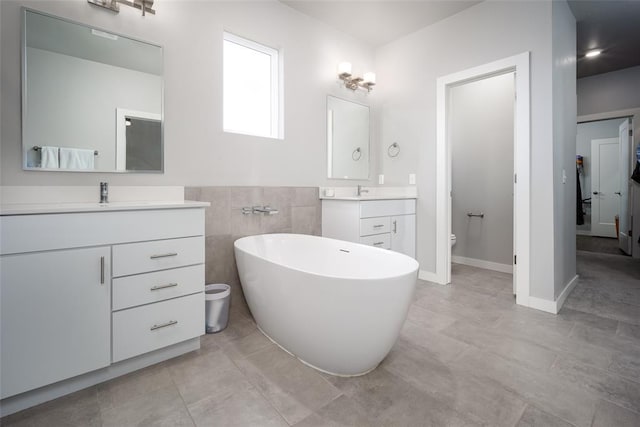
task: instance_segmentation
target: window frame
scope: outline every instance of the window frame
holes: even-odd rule
[[[223,33],[223,53],[222,58],[223,62],[222,85],[223,92],[222,113],[222,125],[224,133],[230,133],[274,139],[284,139],[283,125],[283,121],[282,60],[281,50],[271,47],[237,35],[225,30]],[[225,88],[224,76],[225,58],[224,50],[225,48],[225,42],[230,42],[245,48],[270,56],[270,131],[269,135],[250,133],[245,131],[234,129],[227,129],[225,126],[225,110],[224,106]]]

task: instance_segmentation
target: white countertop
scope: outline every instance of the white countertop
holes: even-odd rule
[[[120,211],[143,210],[168,209],[200,208],[210,206],[209,202],[191,201],[138,201],[112,202],[104,204],[96,203],[47,203],[37,204],[33,203],[9,204],[0,204],[0,216],[66,213],[95,212]]]
[[[321,199],[326,200],[332,200],[355,201],[378,200],[389,200],[412,199],[417,199],[417,196],[395,195],[374,195],[368,196],[335,196],[331,197],[327,196],[320,196]]]
[[[319,187],[319,198],[323,200],[365,201],[368,200],[390,200],[417,199],[417,188],[414,186],[395,187],[365,186],[361,188],[363,194],[358,197],[358,187]]]

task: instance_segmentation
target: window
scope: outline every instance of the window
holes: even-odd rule
[[[277,50],[225,32],[223,50],[223,127],[225,132],[229,132],[273,138],[282,138],[281,126],[280,77],[279,53]]]

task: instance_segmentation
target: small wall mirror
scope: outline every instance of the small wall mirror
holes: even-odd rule
[[[365,180],[369,178],[370,127],[369,120],[369,106],[363,105],[328,95],[327,100],[327,140],[328,162],[328,178],[342,179]]]
[[[163,172],[163,51],[162,47],[28,9],[23,9],[22,138],[23,166],[25,170],[120,172]]]

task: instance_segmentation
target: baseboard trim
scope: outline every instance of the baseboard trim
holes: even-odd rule
[[[556,300],[556,313],[560,311],[565,302],[565,301],[571,292],[575,287],[577,285],[579,276],[575,275],[567,284]]]
[[[530,296],[529,295],[528,302],[528,307],[553,314],[557,314],[557,308],[556,301],[546,300],[546,299]]]
[[[579,276],[575,275],[567,284],[556,300],[552,301],[540,298],[529,296],[528,307],[551,313],[556,315],[560,310],[567,298],[571,292],[575,287],[577,285]]]
[[[589,236],[591,236],[591,230],[576,230],[576,235]]]
[[[511,265],[498,263],[482,260],[452,255],[451,259],[453,263],[456,263],[486,269],[506,273],[513,274],[513,266]]]
[[[419,270],[418,277],[421,280],[423,280],[442,285],[446,285],[446,284],[438,282],[438,277],[435,273],[424,270]]]

